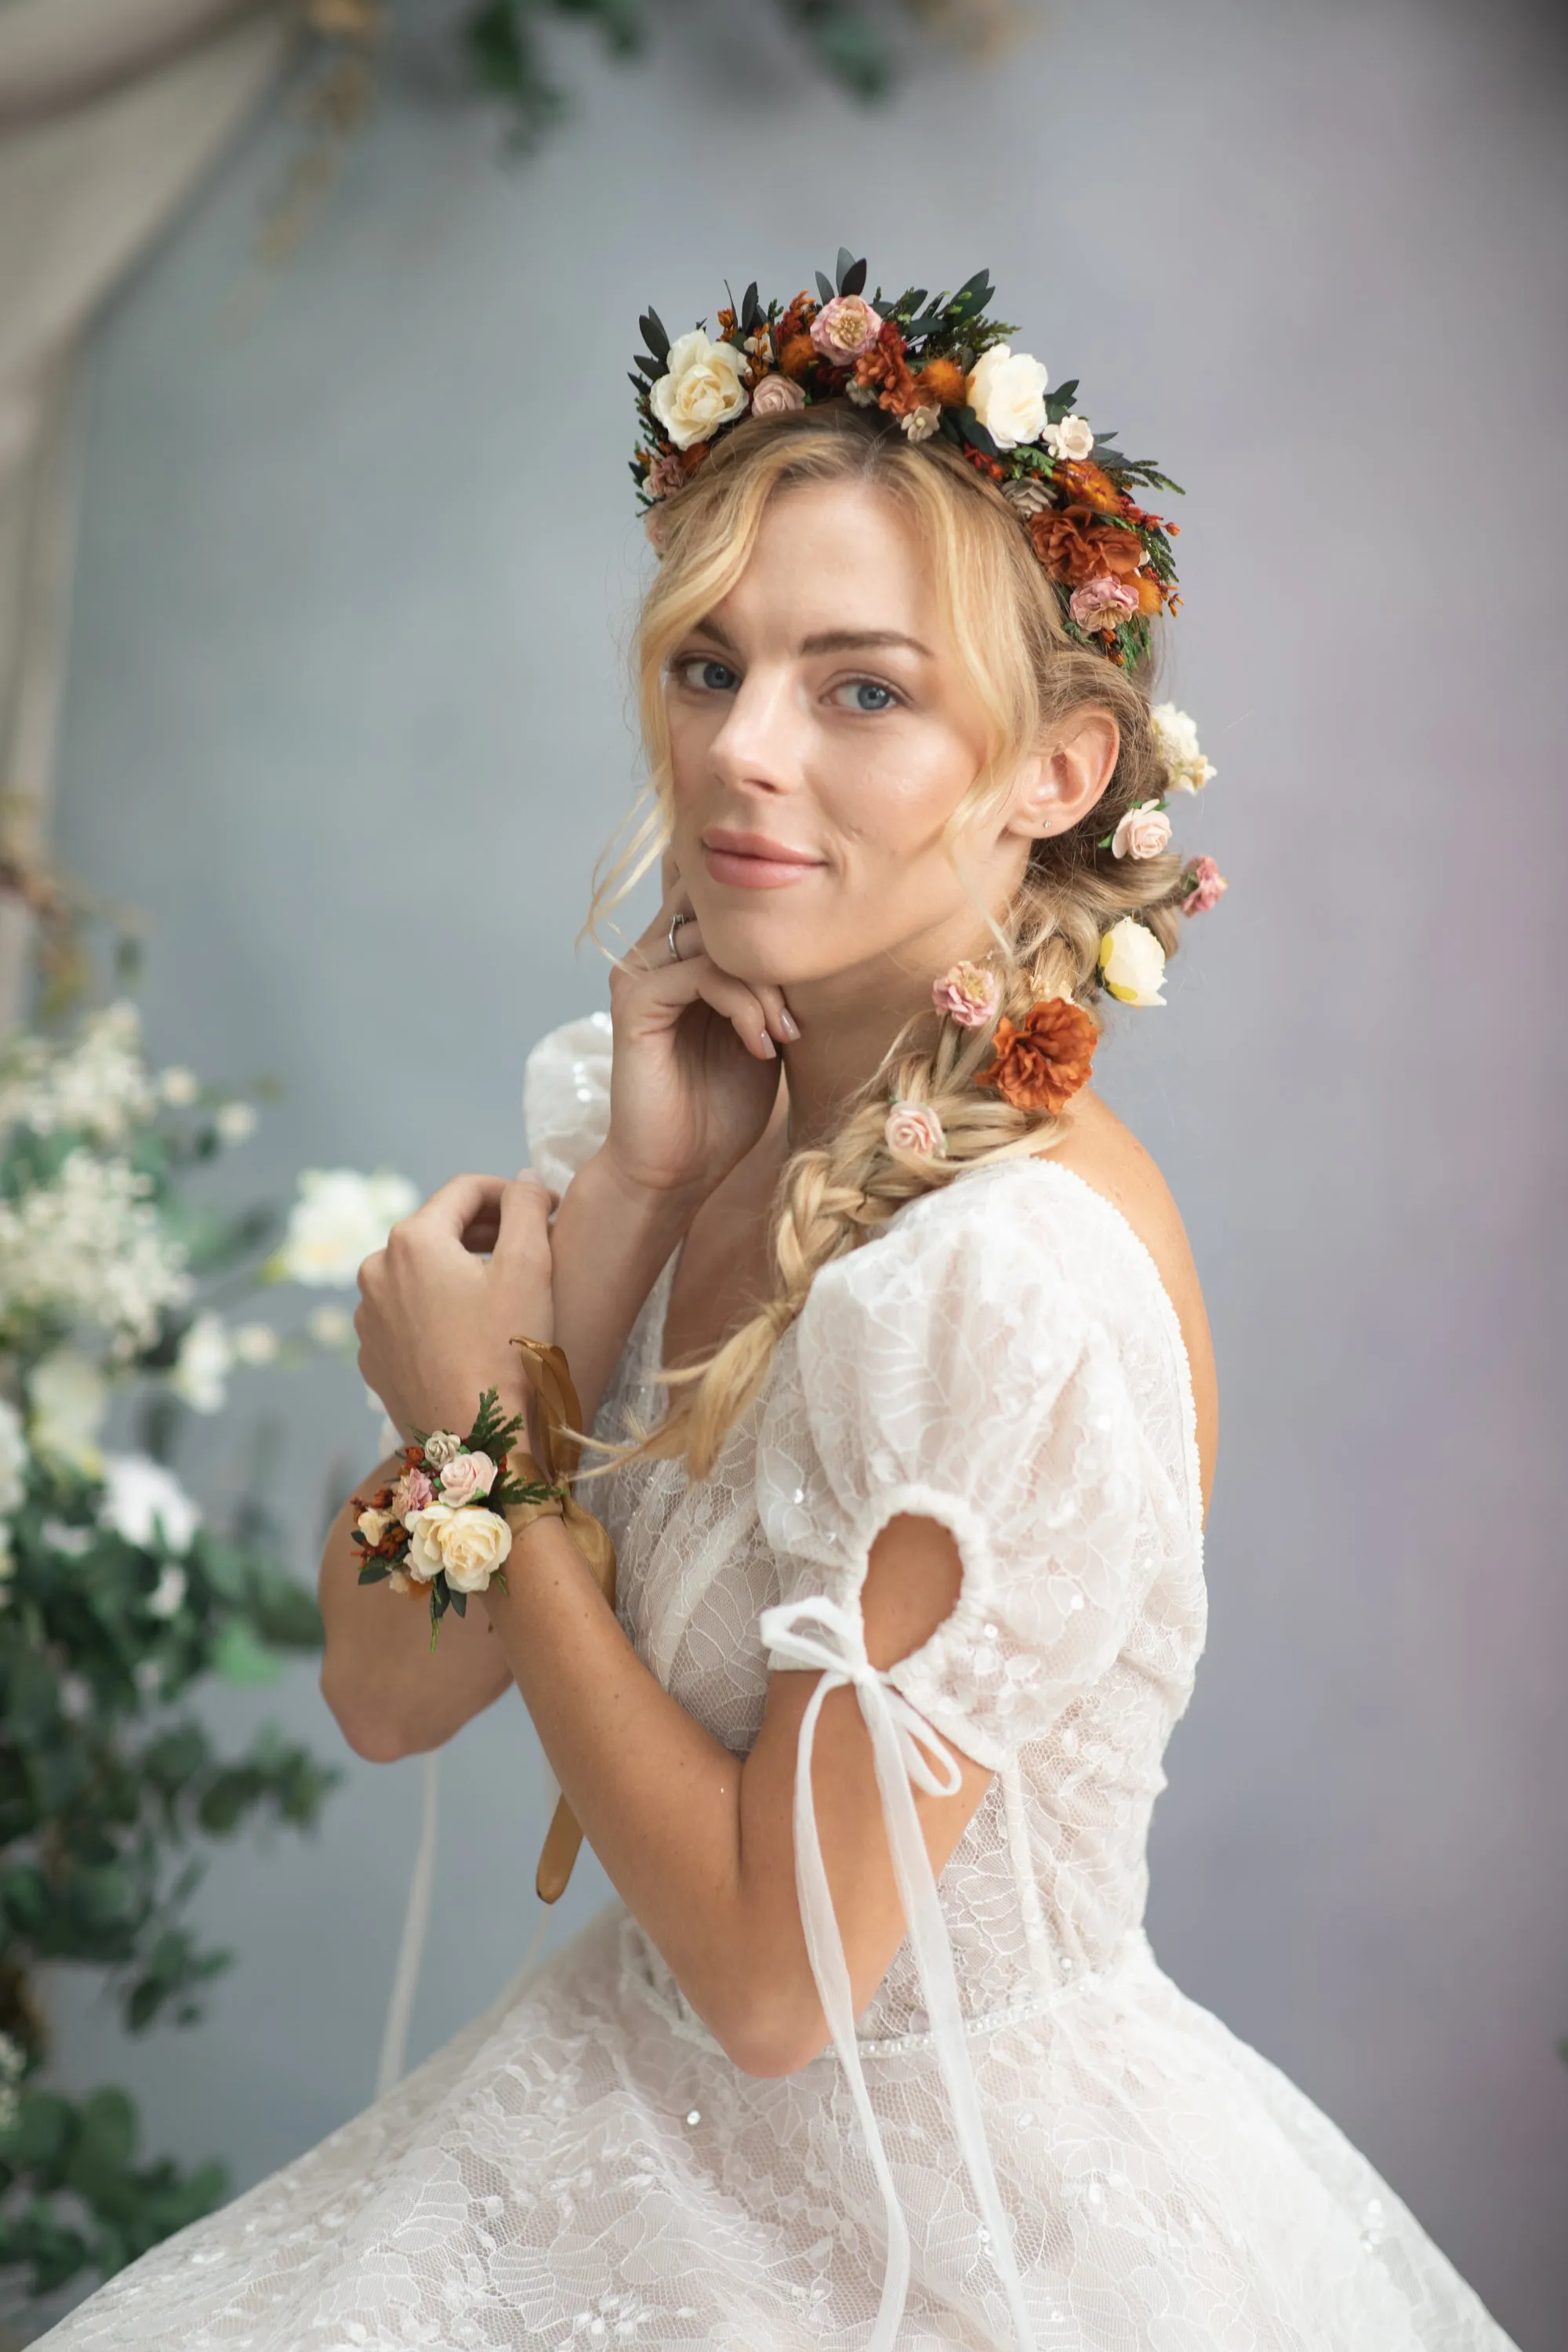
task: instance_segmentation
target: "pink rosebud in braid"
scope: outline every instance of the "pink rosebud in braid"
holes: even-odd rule
[[[945,1148],[945,1135],[936,1112],[928,1105],[896,1100],[889,1111],[884,1130],[887,1146],[891,1150],[928,1158],[942,1157]]]

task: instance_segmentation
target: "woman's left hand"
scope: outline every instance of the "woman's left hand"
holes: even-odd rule
[[[522,1410],[528,1389],[512,1338],[552,1339],[553,1321],[549,1217],[553,1196],[527,1171],[511,1181],[490,1176],[458,1176],[439,1189],[417,1212],[394,1227],[384,1248],[365,1260],[360,1270],[361,1302],[354,1318],[362,1375],[402,1431],[468,1430],[484,1390],[494,1387],[508,1411]]]

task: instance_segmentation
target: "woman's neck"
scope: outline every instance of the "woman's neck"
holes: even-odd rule
[[[787,1139],[790,1151],[822,1144],[838,1125],[843,1107],[877,1070],[899,1029],[930,1004],[930,981],[900,973],[879,983],[847,989],[817,985],[791,993],[791,1002],[803,1034],[783,1050],[789,1104]]]

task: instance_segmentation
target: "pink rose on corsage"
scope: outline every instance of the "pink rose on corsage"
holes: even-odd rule
[[[1069,601],[1069,614],[1076,625],[1086,632],[1110,631],[1138,612],[1139,601],[1137,591],[1110,573],[1100,573],[1089,579],[1075,590]]]
[[[1152,802],[1137,803],[1125,813],[1116,827],[1111,838],[1112,854],[1118,858],[1142,859],[1159,855],[1167,847],[1172,831],[1169,816]]]
[[[413,1512],[427,1507],[435,1499],[435,1486],[422,1469],[414,1468],[406,1471],[399,1477],[392,1490],[391,1506],[393,1513],[405,1523]]]
[[[835,366],[848,366],[875,343],[881,331],[882,320],[871,305],[857,295],[838,295],[824,306],[811,325],[811,339],[817,352]]]
[[[751,405],[752,415],[764,417],[782,415],[805,407],[805,396],[802,386],[791,378],[780,373],[766,374],[753,390]]]
[[[1190,917],[1212,909],[1229,886],[1211,856],[1200,856],[1193,861],[1183,878],[1189,887],[1188,894],[1181,902],[1181,912]]]
[[[889,1111],[884,1129],[888,1149],[924,1158],[941,1158],[946,1146],[944,1133],[937,1113],[928,1105],[897,1100]]]
[[[932,984],[932,1000],[935,1010],[962,1027],[983,1027],[994,1018],[1000,1002],[1002,983],[993,971],[970,961],[960,961]]]
[[[459,1508],[489,1495],[497,1476],[496,1464],[483,1452],[464,1452],[458,1454],[443,1470],[441,1475],[441,1501]]]

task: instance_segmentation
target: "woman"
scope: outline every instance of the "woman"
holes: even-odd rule
[[[1085,1083],[1103,992],[1151,1003],[1184,908],[1212,903],[1219,877],[1171,851],[1165,800],[1207,773],[1175,715],[1152,715],[1145,657],[1173,580],[1162,527],[1131,501],[1138,480],[984,318],[984,294],[872,308],[847,271],[822,300],[723,315],[721,341],[649,334],[639,460],[662,560],[641,620],[642,687],[666,901],[612,977],[611,1031],[581,1023],[539,1047],[529,1073],[537,1180],[455,1179],[366,1263],[359,1322],[363,1372],[405,1432],[467,1429],[484,1390],[527,1409],[515,1336],[559,1343],[615,1466],[595,1488],[620,1559],[615,1610],[560,1517],[521,1511],[505,1571],[429,1643],[425,1610],[361,1588],[351,1504],[322,1559],[326,1696],[358,1752],[386,1759],[437,1747],[515,1684],[565,1797],[623,1900],[382,2103],[300,2162],[114,2280],[47,2340],[77,2347],[1040,2347],[1119,2352],[1506,2352],[1506,2338],[1388,2189],[1300,2093],[1170,1984],[1142,1937],[1145,1830],[1205,1633],[1202,1527],[1215,1450],[1215,1386],[1200,1288],[1175,1207],[1151,1158]],[[407,1493],[371,1517],[370,1544],[414,1542]],[[436,1591],[414,1551],[392,1583]]]

